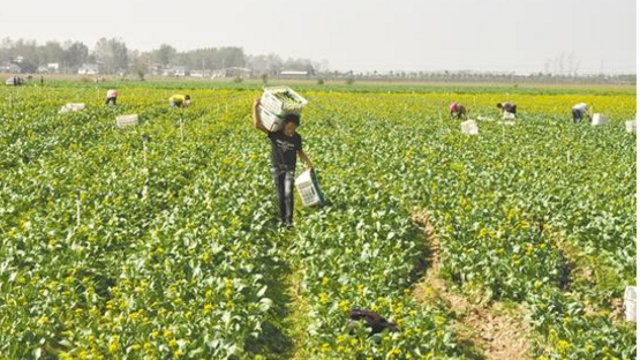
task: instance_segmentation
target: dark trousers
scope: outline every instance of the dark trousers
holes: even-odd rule
[[[117,98],[113,97],[112,98],[108,98],[106,101],[106,105],[115,106],[116,106],[116,104]]]
[[[278,196],[279,210],[279,217],[282,223],[289,225],[293,225],[294,197],[293,189],[294,187],[294,170],[290,170],[285,168],[273,168],[272,172]]]
[[[576,109],[572,109],[572,112],[574,123],[580,123],[583,117],[583,113],[580,110]]]

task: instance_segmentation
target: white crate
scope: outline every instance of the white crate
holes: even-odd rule
[[[502,119],[505,120],[514,120],[516,117],[516,115],[512,113],[508,112],[504,112],[502,116]]]
[[[597,126],[606,125],[608,122],[608,120],[604,115],[600,114],[594,114],[592,118],[591,126]]]
[[[259,108],[260,119],[264,127],[271,132],[276,132],[282,129],[283,125],[283,118],[282,118],[271,112],[266,109],[261,105]]]
[[[478,135],[479,133],[479,129],[476,122],[473,120],[468,120],[461,123],[461,130],[463,134],[472,135]]]
[[[624,298],[625,313],[625,317],[627,321],[636,322],[636,286],[628,286],[625,291]]]
[[[636,133],[636,120],[632,120],[630,121],[626,121],[625,124],[626,131],[630,133]]]
[[[118,127],[122,129],[123,128],[127,126],[134,126],[138,124],[138,117],[137,113],[132,115],[128,115],[118,116],[116,119],[116,123]]]
[[[84,110],[86,106],[85,105],[84,103],[68,103],[60,109],[59,113],[64,114],[64,113],[73,112],[78,112]]]
[[[295,185],[298,190],[300,196],[305,207],[319,205],[323,204],[324,200],[323,195],[316,180],[314,175],[312,175],[311,171],[307,170],[297,177],[295,181]]]
[[[300,114],[308,101],[290,88],[285,86],[281,86],[279,87],[265,88],[261,99],[261,105],[266,109],[277,116],[281,116],[287,114]],[[296,104],[285,104],[273,94],[282,93],[287,93],[296,100]]]

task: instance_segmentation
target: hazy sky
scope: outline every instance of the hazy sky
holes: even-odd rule
[[[326,59],[332,69],[361,71],[380,70],[451,70],[514,71],[523,73],[542,71],[547,60],[558,57],[564,52],[567,59],[572,52],[580,64],[579,72],[599,72],[603,65],[605,72],[636,72],[636,0],[315,0],[275,0],[271,1],[229,0],[170,0],[111,0],[105,1],[75,0],[17,0],[3,1],[0,37],[29,38],[39,40],[80,40],[92,47],[99,37],[120,37],[132,48],[148,50],[168,42],[183,51],[199,47],[240,46],[249,54],[276,53],[284,57],[300,57],[318,60]]]

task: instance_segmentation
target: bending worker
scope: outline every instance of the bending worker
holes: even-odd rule
[[[114,89],[109,89],[107,92],[105,105],[114,106],[116,106],[117,99],[118,95],[117,91]]]
[[[517,116],[517,106],[514,104],[510,102],[503,102],[497,104],[497,108],[501,110],[501,114],[504,116],[507,114],[512,114],[514,117]]]
[[[466,119],[467,110],[466,107],[457,102],[453,102],[450,106],[449,108],[450,114],[450,118],[452,119],[455,117],[459,120],[463,118],[463,115]]]
[[[177,108],[189,106],[190,102],[190,95],[187,94],[185,95],[180,94],[176,94],[170,97],[170,101],[171,107]]]
[[[591,121],[591,115],[588,109],[588,105],[584,103],[580,103],[575,105],[572,107],[572,112],[574,123],[580,123],[585,116]]]

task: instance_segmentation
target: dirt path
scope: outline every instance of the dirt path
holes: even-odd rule
[[[524,360],[533,359],[530,355],[530,329],[523,316],[525,309],[521,306],[508,306],[500,302],[482,303],[472,303],[465,297],[448,289],[445,282],[439,275],[440,257],[439,242],[430,221],[428,212],[420,210],[412,211],[412,222],[422,228],[430,246],[430,266],[425,276],[414,289],[413,296],[420,302],[444,302],[452,311],[455,319],[454,326],[459,342],[479,350],[481,355],[474,358],[481,359],[506,360]]]

